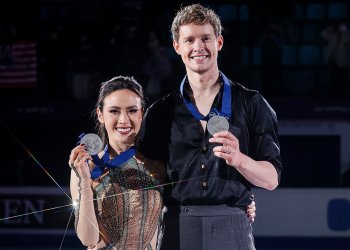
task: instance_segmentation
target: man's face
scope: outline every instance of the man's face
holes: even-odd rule
[[[221,36],[217,37],[215,36],[213,27],[209,24],[201,25],[197,25],[192,23],[181,26],[179,30],[179,41],[173,41],[173,45],[175,50],[181,57],[185,65],[187,72],[191,71],[201,73],[208,71],[213,68],[217,68],[217,63],[218,51],[220,51],[223,45],[223,37]]]

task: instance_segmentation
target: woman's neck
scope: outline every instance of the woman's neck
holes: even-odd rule
[[[114,142],[114,143],[109,142],[109,148],[108,150],[111,158],[113,158],[130,148],[130,147],[134,145],[132,144],[118,142]]]

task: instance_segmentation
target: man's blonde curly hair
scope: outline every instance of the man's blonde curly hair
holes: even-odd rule
[[[178,41],[179,37],[179,32],[180,26],[188,24],[193,23],[197,25],[211,24],[214,30],[215,36],[218,37],[221,35],[223,28],[219,17],[214,11],[199,4],[194,4],[185,7],[181,7],[177,13],[172,23],[171,29],[172,35],[173,40]]]

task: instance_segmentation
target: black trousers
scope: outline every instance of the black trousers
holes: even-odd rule
[[[245,213],[242,209],[235,207],[230,207],[226,205],[211,205],[209,206],[182,206],[177,209],[171,208],[164,215],[164,221],[165,227],[160,250],[255,250],[254,241],[251,224]]]

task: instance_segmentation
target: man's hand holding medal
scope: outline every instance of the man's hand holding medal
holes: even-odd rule
[[[224,159],[228,165],[235,166],[240,165],[243,154],[240,152],[239,145],[239,141],[232,133],[228,131],[229,129],[229,124],[226,118],[222,116],[214,116],[209,119],[207,126],[207,130],[213,137],[209,139],[209,142],[214,143],[223,144],[213,148],[214,154],[216,156]]]

